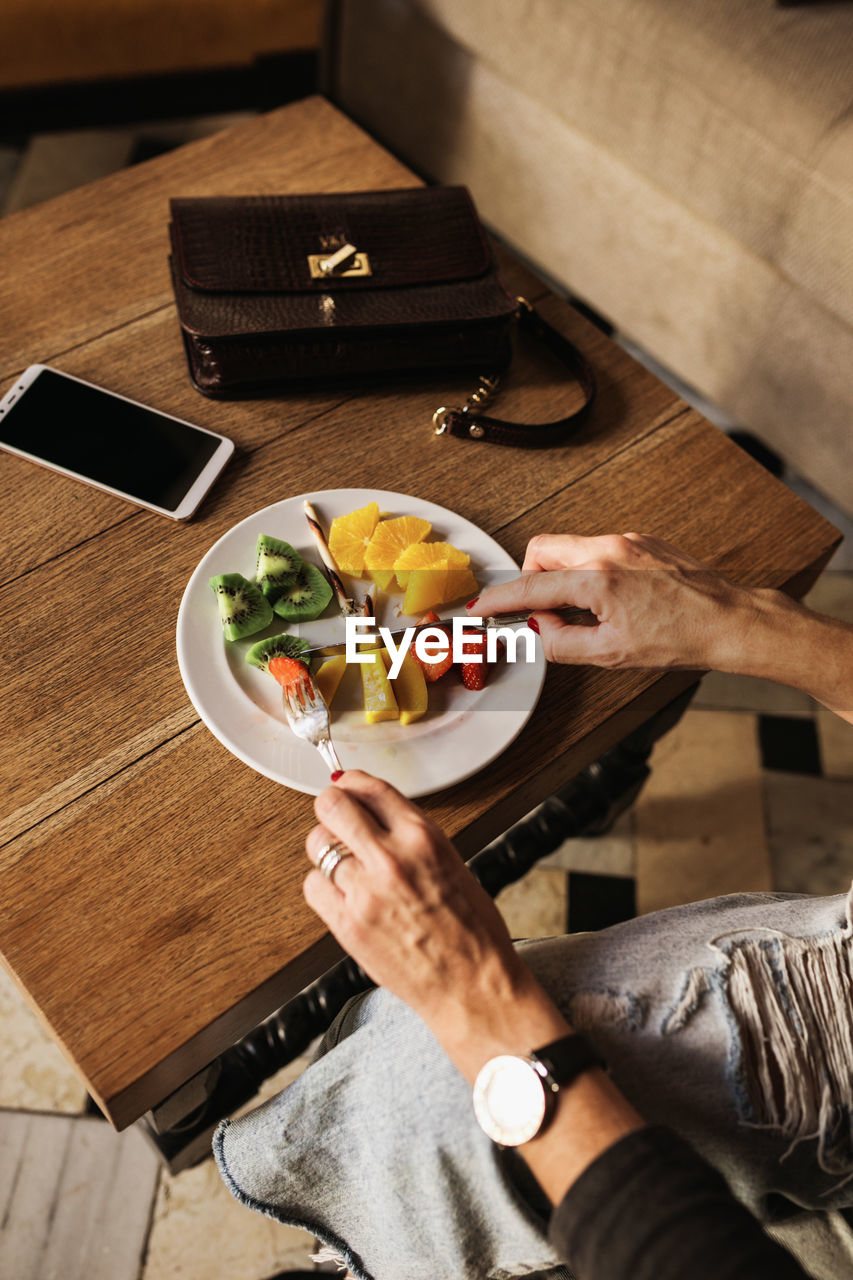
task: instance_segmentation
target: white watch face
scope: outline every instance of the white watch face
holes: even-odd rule
[[[504,1146],[518,1146],[534,1137],[541,1127],[545,1115],[546,1095],[542,1079],[531,1062],[521,1057],[505,1055],[491,1059],[481,1070],[474,1085],[474,1110],[479,1123],[490,1138]]]

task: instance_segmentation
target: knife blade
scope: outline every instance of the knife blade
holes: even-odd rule
[[[500,615],[490,615],[482,619],[482,625],[465,627],[469,635],[501,627],[525,624],[530,616],[529,612],[520,612]],[[389,636],[395,643],[404,637],[409,630],[411,641],[422,631],[432,628],[437,628],[452,631],[454,619],[441,619],[437,622],[427,622],[400,628],[390,631]],[[577,608],[571,608],[557,611],[569,625],[596,625],[597,619],[589,610]],[[347,646],[345,640],[314,645],[302,651],[301,657],[306,658],[321,654],[331,655],[345,651]],[[374,628],[374,633],[379,640],[378,625]],[[462,618],[467,624],[471,619]],[[361,642],[365,641],[366,637],[361,637]]]

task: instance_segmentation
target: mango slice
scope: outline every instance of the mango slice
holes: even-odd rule
[[[402,665],[398,674],[391,683],[398,704],[400,724],[407,725],[425,715],[428,705],[428,692],[422,669],[409,650],[404,656]],[[382,657],[387,671],[392,663],[391,655],[384,649]]]
[[[373,661],[360,663],[364,700],[365,717],[368,723],[375,723],[399,718],[398,705],[384,666],[379,648],[373,648],[364,651],[372,655]]]
[[[327,706],[331,706],[332,701],[337,690],[346,668],[346,656],[338,655],[325,660],[317,672],[314,681],[322,696]]]

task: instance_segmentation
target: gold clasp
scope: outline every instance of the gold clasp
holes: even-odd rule
[[[331,254],[325,253],[308,255],[309,270],[312,278],[327,278],[331,276],[346,277],[371,275],[372,273],[367,253],[358,251],[354,245],[346,243]]]

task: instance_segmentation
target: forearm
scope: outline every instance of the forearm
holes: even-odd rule
[[[560,1255],[582,1274],[617,1280],[680,1280],[682,1276],[753,1280],[807,1280],[799,1264],[766,1236],[755,1219],[735,1200],[725,1182],[681,1140],[667,1130],[650,1128],[601,1069],[590,1069],[559,1090],[554,1115],[540,1135],[517,1148],[554,1208],[549,1234]],[[487,980],[472,999],[462,996],[447,1015],[436,1013],[430,1025],[451,1060],[472,1085],[484,1062],[499,1053],[525,1054],[569,1033],[569,1024],[534,978],[506,974],[496,985]],[[496,1006],[489,997],[502,996]]]
[[[490,1058],[504,1053],[525,1055],[569,1033],[572,1028],[527,969],[524,974],[500,979],[474,1000],[466,1001],[466,1012],[460,1008],[443,1011],[427,1022],[458,1070],[472,1085],[480,1069]],[[557,1204],[584,1170],[618,1139],[643,1126],[643,1120],[601,1069],[586,1071],[570,1085],[560,1089],[553,1117],[541,1134],[518,1149],[552,1204]]]
[[[764,678],[805,692],[846,720],[853,722],[853,626],[815,613],[778,591],[757,590],[746,593],[729,623],[714,640],[709,655],[709,666],[721,671]]]
[[[569,1261],[578,1275],[616,1280],[774,1280],[808,1280],[802,1265],[766,1235],[755,1218],[734,1197],[722,1177],[670,1129],[648,1126],[616,1143],[582,1175],[552,1215],[548,1234],[559,1255]]]
[[[524,609],[532,613],[548,661],[619,669],[714,670],[766,678],[804,691],[847,720],[853,721],[853,626],[816,614],[775,590],[742,588],[707,566],[650,535],[630,534],[588,538],[549,534],[530,543],[522,577],[484,589],[476,605],[484,615]],[[597,620],[596,625],[582,627],[568,623],[558,612],[567,606],[586,608]]]

